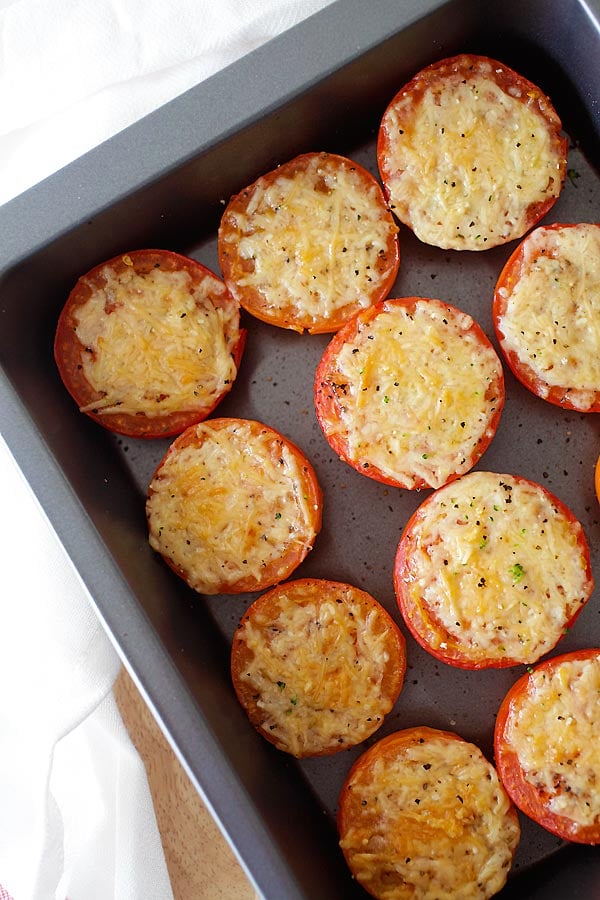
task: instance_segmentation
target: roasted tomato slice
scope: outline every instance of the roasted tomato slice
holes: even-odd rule
[[[99,265],[78,280],[61,312],[55,338],[55,359],[64,384],[81,410],[105,428],[133,437],[164,437],[182,432],[186,427],[207,417],[234,384],[246,336],[239,326],[239,306],[226,289],[223,281],[195,260],[167,250],[139,250],[126,253]]]
[[[322,496],[314,470],[302,451],[277,431],[259,422],[234,418],[214,418],[190,427],[173,442],[157,469],[149,487],[147,505],[150,544],[193,589],[205,594],[236,593],[262,590],[288,577],[310,551],[321,526]]]
[[[514,803],[528,816],[544,828],[565,840],[588,844],[600,844],[600,757],[598,751],[598,734],[600,727],[600,649],[584,649],[564,654],[547,660],[520,678],[508,692],[499,709],[494,736],[496,762],[499,774]]]
[[[436,658],[457,667],[477,669],[535,662],[544,654],[552,650],[577,617],[593,591],[589,549],[581,524],[560,500],[538,484],[518,476],[475,471],[429,495],[407,523],[396,553],[394,580],[398,603],[405,621],[417,641]]]
[[[541,226],[525,238],[509,258],[497,282],[493,304],[494,322],[500,346],[513,373],[532,393],[558,406],[583,412],[600,412],[600,224],[579,223]]]
[[[330,153],[317,152],[301,155],[264,175],[231,199],[222,218],[218,238],[220,266],[229,289],[247,311],[259,319],[284,328],[314,333],[335,331],[355,312],[386,297],[395,280],[399,265],[398,228],[388,208],[380,185],[368,171],[352,160]]]
[[[262,735],[279,748],[297,757],[316,756],[338,752],[363,741],[379,728],[394,705],[401,689],[406,668],[405,641],[397,625],[386,611],[371,595],[351,585],[323,579],[302,579],[279,585],[256,600],[245,613],[233,639],[231,669],[235,690],[252,723]]]
[[[566,176],[567,142],[561,135],[561,122],[551,103],[538,87],[500,62],[481,56],[464,54],[436,62],[417,73],[393,98],[382,119],[377,148],[380,173],[393,211],[425,243],[449,249],[483,250],[517,238],[537,223],[557,200]]]
[[[482,329],[469,315],[440,300],[411,297],[386,300],[354,316],[331,340],[317,368],[315,382],[315,410],[326,439],[338,455],[360,473],[390,485],[412,489],[438,487],[470,469],[478,461],[495,434],[504,402],[504,379],[500,360]]]
[[[477,897],[483,900],[496,894],[505,883],[520,837],[520,829],[516,811],[491,764],[477,747],[455,734],[426,727],[416,727],[388,735],[369,748],[354,764],[340,795],[338,821],[341,847],[349,867],[357,881],[373,896],[382,900],[437,899],[441,897]]]

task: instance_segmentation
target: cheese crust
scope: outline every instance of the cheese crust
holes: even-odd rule
[[[504,401],[504,383],[501,363],[489,340],[469,315],[441,301],[423,298],[388,299],[350,321],[332,340],[317,369],[315,387],[317,413],[324,434],[338,454],[365,475],[406,488],[438,487],[470,469],[485,451],[495,433]]]
[[[503,737],[517,757],[524,779],[536,791],[541,806],[553,815],[571,820],[574,833],[594,827],[600,836],[600,760],[598,752],[598,730],[600,726],[600,652],[580,658],[575,653],[537,669],[528,676],[526,689],[513,701],[505,724]]]
[[[392,734],[369,749],[355,764],[341,793],[339,818],[340,844],[350,868],[358,882],[378,900],[472,900],[484,900],[496,894],[505,883],[520,836],[520,830],[516,812],[493,767],[476,746],[451,733],[420,727]]]
[[[566,171],[566,141],[560,135],[561,123],[549,99],[536,86],[499,62],[480,56],[462,55],[437,62],[419,72],[394,98],[382,118],[377,151],[380,171],[394,214],[424,242],[441,248],[483,250],[522,236],[552,206],[561,191]]]
[[[447,663],[468,668],[498,667],[534,662],[555,646],[590,597],[593,587],[588,548],[581,524],[559,500],[539,485],[520,477],[478,471],[469,474],[433,494],[421,505],[405,528],[397,551],[394,577],[399,605],[406,622],[421,645]]]
[[[499,279],[494,299],[495,323],[500,345],[517,377],[531,390],[543,399],[583,412],[600,411],[600,225],[580,223],[575,225],[555,225],[538,228],[527,237],[509,260]]]
[[[298,331],[321,332],[334,331],[356,311],[382,299],[391,290],[399,265],[397,227],[387,207],[380,185],[366,170],[351,160],[329,153],[309,153],[296,158],[261,177],[230,201],[223,216],[219,231],[219,258],[226,285],[245,309],[264,321]]]
[[[188,429],[172,444],[151,481],[146,505],[150,544],[193,589],[205,594],[236,593],[263,589],[286,578],[310,551],[321,524],[321,493],[312,467],[300,450],[273,429],[251,420],[231,419],[212,419]]]
[[[106,426],[125,433],[176,433],[195,421],[205,418],[234,384],[242,341],[238,303],[229,295],[223,282],[198,262],[168,251],[144,250],[122,255],[101,265],[80,278],[61,315],[55,343],[56,358],[66,386],[77,400],[80,410]]]
[[[232,673],[236,692],[253,725],[278,748],[298,757],[330,754],[357,744],[378,729],[400,693],[406,666],[404,640],[398,628],[384,608],[370,595],[351,585],[318,579],[302,579],[279,586],[257,600],[246,613],[234,637],[232,651]]]

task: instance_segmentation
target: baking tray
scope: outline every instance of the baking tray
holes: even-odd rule
[[[300,152],[317,149],[345,153],[376,173],[374,145],[379,117],[396,90],[424,64],[458,52],[485,53],[511,65],[551,94],[569,136],[569,175],[562,196],[545,221],[593,221],[599,219],[600,97],[600,5],[597,0],[530,0],[419,2],[340,0],[170,103],[0,209],[0,334],[2,430],[6,441],[76,567],[111,638],[197,788],[207,802],[258,891],[268,900],[350,900],[367,896],[351,879],[338,848],[334,822],[338,792],[349,767],[365,745],[327,758],[295,762],[255,734],[235,699],[228,673],[230,639],[242,613],[254,597],[202,598],[189,590],[148,548],[144,512],[145,487],[168,442],[143,442],[113,436],[77,412],[59,380],[51,354],[58,313],[79,274],[119,252],[146,246],[172,248],[218,269],[215,235],[224,200],[264,172]],[[296,335],[247,319],[249,338],[238,381],[217,413],[261,419],[291,437],[312,460],[325,494],[324,526],[313,551],[296,574],[350,581],[371,592],[400,620],[393,597],[391,566],[402,527],[424,495],[388,488],[358,474],[334,457],[317,426],[312,403],[313,372],[328,337]],[[592,565],[599,578],[600,511],[593,492],[593,468],[600,445],[599,417],[562,411],[528,394],[506,370],[507,400],[498,433],[478,467],[525,475],[547,486],[569,504],[583,524],[592,548]],[[455,730],[491,755],[494,718],[499,701],[523,668],[471,673],[438,663],[408,638],[408,674],[398,704],[371,741],[401,727],[422,724]],[[392,295],[436,296],[472,313],[493,340],[491,300],[496,277],[514,244],[475,255],[422,246],[402,227],[400,273]],[[503,898],[600,897],[600,849],[564,845],[524,818],[521,845]],[[559,650],[600,644],[598,589]]]

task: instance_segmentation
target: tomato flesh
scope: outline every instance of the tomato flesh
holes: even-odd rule
[[[557,773],[553,785],[550,789],[542,777],[529,777],[511,736],[514,721],[520,710],[534,704],[532,686],[536,677],[548,679],[565,663],[583,663],[600,659],[600,649],[590,648],[560,655],[544,662],[518,679],[503,699],[497,715],[494,737],[495,758],[499,775],[509,795],[519,809],[546,830],[567,841],[588,844],[600,844],[600,810],[590,824],[584,824],[552,807],[561,797],[579,789],[570,785],[570,771],[574,760],[576,764],[582,748],[577,741],[577,715],[574,711],[581,708],[583,697],[573,702],[573,728],[565,730],[566,740],[554,740],[552,730],[563,723],[549,720],[542,733],[534,736],[545,746],[545,755]],[[600,765],[591,773],[592,782],[600,777]],[[567,694],[571,687],[563,687],[561,682],[561,694]],[[591,704],[597,706],[597,699],[592,696]],[[561,715],[560,719],[564,721],[567,716]],[[595,727],[600,726],[600,719]]]
[[[83,412],[96,422],[109,430],[132,437],[151,438],[172,436],[208,416],[233,386],[245,345],[246,331],[239,328],[239,308],[218,277],[197,261],[172,251],[151,249],[131,251],[100,264],[80,278],[71,292],[59,318],[54,345],[55,360],[64,385]],[[186,330],[196,329],[200,338],[204,313],[196,315],[201,301],[207,310],[220,310],[223,317],[222,336],[223,350],[213,350],[212,335],[206,334],[212,345],[202,357],[193,337],[186,346],[180,338]],[[95,385],[89,380],[85,365],[101,357],[114,361],[103,369],[102,380]],[[118,338],[111,339],[110,317],[121,310],[128,316]],[[97,310],[95,323],[87,326],[87,346],[81,334],[82,316],[92,303]],[[214,363],[229,369],[228,378],[207,367],[208,352],[215,353]],[[171,399],[168,393],[161,393],[166,379],[168,386],[180,392]],[[132,367],[143,360],[139,373],[134,375],[128,361],[133,351]],[[163,360],[168,351],[175,361],[170,371]],[[104,398],[114,396],[114,402],[103,411]],[[164,299],[156,300],[162,290]]]

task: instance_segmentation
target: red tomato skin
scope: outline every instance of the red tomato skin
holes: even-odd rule
[[[430,489],[431,485],[425,479],[417,479],[410,485],[405,484],[381,471],[377,466],[361,458],[353,459],[349,454],[348,444],[343,433],[337,432],[327,435],[327,422],[339,418],[338,400],[335,394],[327,384],[327,374],[344,343],[352,341],[353,337],[361,327],[375,318],[389,306],[403,304],[409,308],[414,306],[418,301],[428,299],[419,297],[408,297],[404,298],[388,298],[354,315],[331,339],[316,369],[314,388],[314,402],[317,419],[329,444],[339,457],[359,473],[389,486],[415,490]],[[482,438],[468,459],[470,469],[476,464],[490,444],[497,430],[504,405],[505,391],[503,374],[494,389],[497,396],[495,413],[490,421],[488,438]],[[472,330],[487,342],[487,338],[477,323],[473,320]],[[446,483],[453,481],[462,474],[457,472],[450,475]],[[451,304],[443,304],[449,308]]]
[[[583,412],[600,412],[600,390],[596,392],[595,399],[590,408],[582,409],[571,400],[569,387],[564,386],[546,385],[526,363],[522,361],[514,351],[504,347],[505,336],[501,326],[501,320],[508,306],[508,299],[500,293],[501,289],[511,290],[512,286],[519,280],[524,268],[524,238],[510,255],[501,272],[496,285],[493,301],[493,320],[497,338],[509,368],[520,383],[532,393],[543,400],[561,408]],[[544,230],[551,231],[577,227],[577,223],[553,223],[539,227]]]
[[[495,75],[498,84],[506,88],[508,92],[518,84],[525,94],[534,100],[536,106],[552,128],[552,139],[563,160],[558,175],[562,188],[566,175],[566,165],[568,146],[568,140],[560,135],[562,123],[555,111],[550,100],[535,84],[504,64],[484,56],[473,54],[460,54],[433,63],[420,71],[406,84],[396,94],[389,104],[384,114],[390,109],[405,92],[413,92],[418,100],[429,87],[435,87],[439,80],[452,73],[462,71],[469,73],[471,69],[476,68],[483,62],[492,62],[494,70],[501,69]],[[391,137],[387,128],[381,127],[378,136],[376,153],[383,182],[384,192],[390,203],[392,198],[386,184],[388,173],[385,160],[389,152]],[[527,218],[527,230],[533,228],[549,211],[559,198],[560,190],[556,196],[530,205]]]
[[[439,632],[435,631],[434,622],[428,626],[427,621],[419,610],[413,610],[404,586],[409,566],[404,542],[401,537],[394,563],[393,578],[398,606],[406,626],[419,645],[437,660],[449,665],[467,670],[480,670],[490,668],[508,668],[520,663],[508,657],[502,660],[489,660],[484,658],[480,660],[469,659],[458,647],[452,648],[440,649],[435,646],[435,638]],[[420,506],[412,515],[406,524],[403,535],[407,535],[412,527],[419,518]]]
[[[389,644],[395,643],[394,652],[390,654],[390,661],[381,685],[381,692],[392,700],[393,705],[397,700],[403,687],[407,664],[406,649],[406,641],[399,627],[383,606],[380,608],[378,602],[365,592],[355,588],[356,596],[362,596],[365,604],[377,609],[385,619],[390,637]],[[258,613],[268,610],[270,605],[277,602],[277,596],[281,588],[290,587],[303,589],[308,597],[312,593],[321,594],[338,589],[348,589],[348,585],[328,579],[304,578],[295,580],[284,585],[278,585],[256,599],[248,608],[241,619],[239,629]],[[258,715],[256,702],[252,699],[241,677],[247,661],[247,651],[235,642],[235,634],[231,655],[230,670],[233,686],[240,703],[247,713],[254,726],[265,739],[276,746],[277,741],[273,734],[257,724]],[[356,744],[347,743],[342,746],[332,747],[305,754],[314,758],[333,755]],[[374,733],[381,725],[373,729]]]
[[[530,676],[527,672],[515,682],[502,701],[497,715],[494,733],[494,753],[497,771],[506,790],[515,805],[525,814],[546,830],[566,841],[585,844],[600,844],[600,822],[593,826],[579,827],[569,818],[555,814],[547,809],[545,799],[535,787],[526,780],[518,758],[506,737],[506,728],[509,715],[520,699],[527,691]],[[536,669],[553,667],[564,661],[585,659],[600,656],[600,649],[590,648],[559,655],[543,662]]]
[[[406,548],[409,535],[416,522],[422,517],[427,505],[435,496],[435,491],[415,511],[409,519],[403,531],[396,553],[393,571],[393,580],[398,606],[406,626],[419,645],[435,658],[443,663],[467,670],[479,670],[492,668],[501,669],[524,664],[508,656],[504,658],[483,658],[476,660],[469,658],[457,643],[453,642],[452,637],[437,624],[434,617],[425,616],[422,607],[414,608],[405,587],[406,582],[410,577],[410,570]],[[568,520],[573,523],[578,523],[577,517],[561,500],[541,485],[537,485]],[[583,538],[580,546],[583,552],[586,571],[586,579],[590,585],[590,596],[594,585],[589,546]],[[572,628],[586,604],[578,607],[564,626],[565,633]],[[441,632],[448,646],[443,649],[434,646]],[[526,482],[525,477],[513,476],[516,480]]]
[[[311,512],[310,525],[316,538],[322,527],[323,494],[314,469],[305,455],[296,445],[275,429],[261,423],[234,417],[210,419],[210,427],[218,430],[236,423],[250,423],[253,429],[267,431],[272,435],[274,441],[282,441],[288,450],[293,454],[304,474],[307,504]],[[306,555],[301,546],[298,550],[290,549],[283,558],[276,560],[264,570],[262,581],[258,585],[255,579],[243,578],[232,584],[224,583],[220,592],[224,594],[237,594],[264,590],[284,580],[300,565]],[[168,457],[173,453],[188,446],[193,446],[197,441],[194,424],[176,437],[159,463],[152,477],[151,482],[155,479]],[[161,557],[173,572],[186,582],[186,574],[166,556]],[[280,576],[274,574],[285,562],[286,571]]]
[[[329,444],[340,459],[360,473],[389,486],[398,486],[397,481],[386,475],[375,465],[351,458],[348,452],[348,445],[342,433],[327,434],[327,421],[338,417],[338,402],[334,392],[328,387],[326,378],[332,362],[346,341],[351,339],[359,324],[366,323],[376,316],[381,305],[377,305],[357,314],[343,326],[339,330],[330,341],[316,369],[314,388],[314,399],[316,416]],[[418,486],[427,487],[424,483]]]
[[[348,320],[351,314],[347,308],[341,308],[336,315],[311,324],[304,321],[296,313],[293,307],[289,306],[279,311],[270,308],[255,289],[237,288],[233,279],[233,263],[222,236],[227,226],[223,219],[219,231],[219,263],[230,291],[238,300],[243,308],[260,321],[300,333],[321,334],[337,332]],[[373,293],[372,303],[378,302],[389,293],[396,279],[400,264],[400,248],[397,233],[388,240],[385,259],[390,263],[390,270],[387,277]],[[285,168],[291,173],[303,167],[304,163],[321,154],[317,152],[310,152],[300,155],[261,176],[247,188],[231,198],[228,206],[233,206],[253,189],[257,180],[268,185],[276,180]],[[368,185],[376,185],[381,198],[381,205],[389,212],[383,188],[370,172],[355,161],[333,153],[325,153],[328,159],[341,165],[350,165]]]
[[[340,799],[345,796],[357,775],[371,765],[373,759],[389,757],[395,758],[398,750],[411,745],[423,743],[429,739],[441,739],[463,743],[469,743],[457,733],[422,725],[403,729],[389,734],[379,739],[357,758],[350,769],[340,792]],[[350,816],[349,804],[340,802],[337,815],[337,826],[340,833],[344,833],[350,824],[349,814]]]
[[[58,321],[54,344],[54,358],[63,384],[78,406],[93,400],[94,392],[82,373],[80,366],[81,346],[75,336],[72,317],[74,311],[86,298],[80,293],[85,290],[81,279],[92,280],[100,277],[100,272],[104,267],[122,265],[123,257],[129,257],[139,268],[151,269],[158,261],[162,268],[168,271],[175,271],[185,267],[189,272],[220,277],[195,260],[173,251],[158,249],[147,249],[128,252],[102,262],[89,271],[78,280],[62,310]],[[138,415],[114,413],[101,415],[92,410],[84,412],[87,416],[109,431],[134,438],[151,439],[171,437],[181,433],[189,426],[203,420],[214,411],[223,398],[222,393],[208,410],[175,412],[162,416],[150,417],[142,414]],[[232,355],[238,370],[243,356],[248,331],[240,328],[239,338]]]

